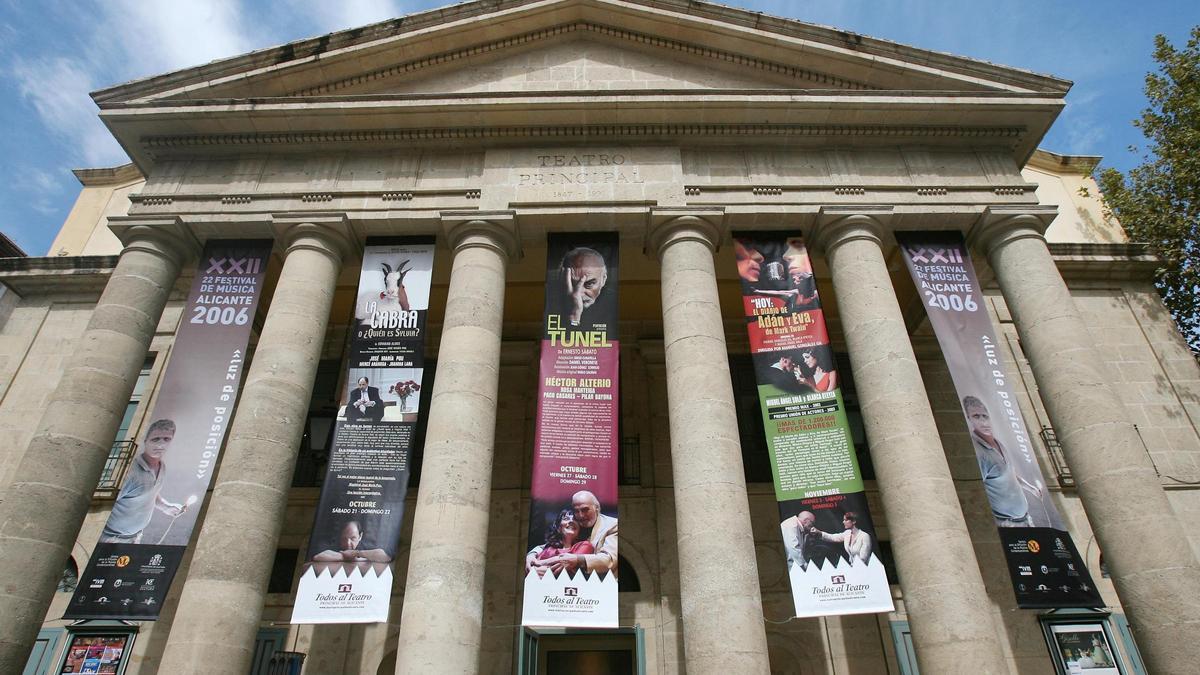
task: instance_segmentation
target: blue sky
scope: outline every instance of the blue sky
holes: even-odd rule
[[[79,192],[71,168],[119,165],[128,160],[98,120],[88,91],[241,53],[447,4],[443,1],[357,0],[139,0],[0,0],[0,193],[0,229],[32,255],[44,255]],[[1182,46],[1190,26],[1200,23],[1200,3],[1195,0],[1092,0],[999,0],[995,2],[879,0],[741,0],[739,7],[1058,76],[1075,81],[1065,110],[1042,145],[1059,153],[1104,155],[1106,164],[1126,171],[1138,161],[1127,147],[1143,143],[1141,135],[1130,124],[1144,106],[1143,79],[1150,68],[1153,35],[1163,33]]]

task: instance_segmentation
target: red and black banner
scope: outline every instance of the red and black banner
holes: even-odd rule
[[[527,553],[523,562],[525,576],[522,625],[617,627],[617,503],[619,383],[618,292],[618,236],[614,234],[553,234],[548,237],[545,319],[541,348],[538,401]]]
[[[766,437],[780,517],[780,526],[797,617],[884,612],[893,610],[889,583],[879,555],[878,536],[869,510],[841,389],[841,381],[832,350],[811,262],[802,238],[773,233],[735,233],[734,249]]]
[[[150,414],[98,542],[63,617],[73,619],[156,619],[188,544],[206,491],[210,484],[238,396],[248,342],[272,246],[271,240],[211,240],[206,244],[175,339],[155,405]]]
[[[1018,605],[1025,608],[1100,607],[1104,605],[1052,499],[1035,454],[1034,447],[1016,397],[973,265],[959,232],[896,232],[904,257],[948,365],[976,455],[984,486],[1005,552]]]

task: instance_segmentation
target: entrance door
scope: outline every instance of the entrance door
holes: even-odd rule
[[[639,627],[612,629],[576,629],[523,627],[518,669],[519,675],[645,675],[643,630]]]
[[[39,633],[35,644],[22,675],[47,675],[50,671],[52,662],[60,640],[65,630],[61,628],[42,628]]]
[[[890,625],[899,667],[902,675],[919,675],[915,652],[910,629],[907,621],[891,621]]]

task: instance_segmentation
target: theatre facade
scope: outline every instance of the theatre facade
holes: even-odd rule
[[[0,259],[0,426],[8,440],[0,456],[0,672],[63,673],[91,658],[132,673],[257,673],[287,659],[317,673],[899,673],[1192,672],[1200,657],[1200,491],[1200,369],[1151,285],[1159,260],[1104,213],[1090,174],[1097,160],[1038,150],[1071,85],[1062,79],[714,4],[681,0],[506,0],[458,4],[97,91],[100,116],[133,160],[125,167],[76,171],[84,188],[46,257]],[[843,406],[894,611],[797,619],[762,413],[733,238],[744,233],[803,241],[810,257]],[[541,371],[549,252],[567,234],[614,241],[606,285],[620,333],[613,475],[622,527],[615,628],[522,625],[530,510],[534,450],[546,381]],[[379,265],[367,247],[403,241],[431,247],[420,385],[392,419],[412,424],[411,455],[386,622],[291,624],[339,417],[376,399],[354,372],[361,281]],[[156,621],[64,620],[72,594],[98,581],[86,574],[125,477],[144,470],[157,416],[171,371],[208,370],[198,348],[184,345],[189,289],[215,270],[205,247],[224,240],[267,240],[257,302],[238,323],[249,331],[209,490],[189,496],[162,492],[146,534],[195,525]],[[1059,513],[1103,607],[1019,608],[1015,573],[951,367],[898,241],[928,232],[960,237],[978,276],[997,361],[983,377],[1007,380],[1042,476],[1026,489]],[[177,439],[162,464],[182,473],[185,445]],[[379,300],[397,289],[383,267]]]

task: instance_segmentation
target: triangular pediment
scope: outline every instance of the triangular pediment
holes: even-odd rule
[[[479,0],[277,47],[95,92],[99,104],[161,100],[220,100],[415,91],[409,83],[420,80],[432,86],[435,71],[465,69],[440,86],[477,87],[468,68],[499,60],[511,65],[522,60],[514,54],[537,47],[548,57],[561,59],[562,51],[544,43],[589,43],[600,70],[613,64],[602,61],[629,58],[641,75],[688,88],[728,88],[767,87],[915,91],[1066,92],[1069,82],[976,60],[929,51],[805,23],[692,0]],[[658,51],[651,59],[601,53],[594,43],[606,43],[623,53]],[[663,77],[663,67],[680,62],[679,77]],[[538,74],[565,76],[563,71]]]
[[[345,89],[344,94],[436,94],[619,90],[744,90],[807,88],[819,85],[811,79],[766,72],[743,64],[734,64],[663,47],[633,48],[616,40],[597,39],[580,30],[565,38],[546,40],[527,48],[497,51],[441,69],[431,68],[428,73]]]
[[[256,52],[95,92],[102,118],[141,167],[166,154],[256,143],[312,143],[318,133],[323,143],[406,143],[424,138],[515,134],[590,135],[599,127],[618,134],[629,125],[657,138],[706,131],[805,140],[829,135],[874,138],[889,128],[917,143],[950,135],[1009,146],[1018,158],[1031,152],[1062,106],[1069,82],[981,61],[929,51],[801,22],[694,0],[478,0]]]

